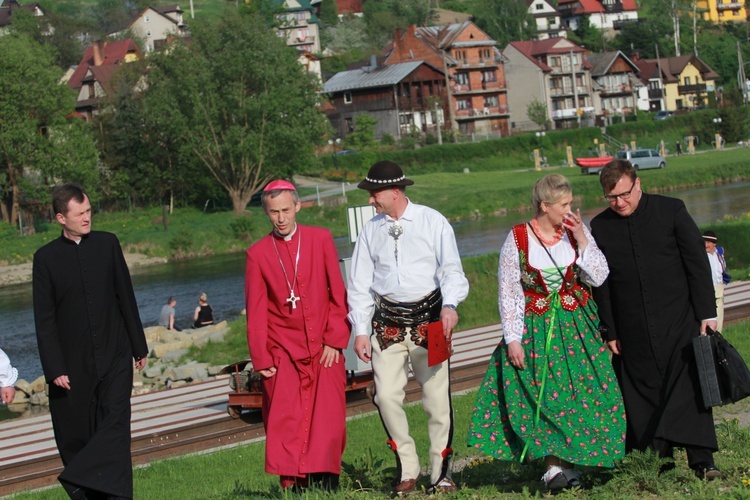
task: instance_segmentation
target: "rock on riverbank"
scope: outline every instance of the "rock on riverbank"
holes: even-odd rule
[[[149,349],[149,361],[147,367],[141,372],[134,373],[132,394],[138,394],[166,388],[177,387],[193,382],[209,380],[219,374],[223,366],[213,366],[209,364],[188,360],[180,362],[192,346],[203,346],[210,342],[223,342],[230,328],[225,320],[216,324],[196,329],[189,329],[178,332],[169,330],[160,326],[146,328],[145,333]],[[15,386],[17,391],[13,402],[9,407],[12,411],[32,414],[39,413],[39,407],[48,406],[48,388],[43,376],[31,382],[19,378]]]

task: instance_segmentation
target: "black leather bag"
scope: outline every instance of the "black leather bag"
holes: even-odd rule
[[[736,350],[719,332],[715,332],[709,328],[707,336],[700,336],[693,339],[693,344],[699,375],[704,404],[707,408],[736,402],[750,395],[750,372],[744,360]]]

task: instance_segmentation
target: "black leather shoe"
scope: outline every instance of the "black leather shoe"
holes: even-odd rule
[[[705,466],[699,466],[695,468],[695,472],[696,476],[700,479],[704,479],[707,481],[711,481],[717,479],[722,479],[722,474],[718,468],[713,464]]]

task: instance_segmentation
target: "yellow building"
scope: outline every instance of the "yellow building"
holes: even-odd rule
[[[745,0],[697,0],[696,4],[696,8],[700,16],[703,20],[716,23],[725,22],[745,22],[747,19],[747,14],[745,6]]]
[[[720,77],[717,73],[697,56],[690,54],[676,57],[656,59],[645,59],[633,61],[639,69],[641,78],[648,89],[649,107],[650,111],[666,110],[673,111],[683,109],[692,109],[709,104],[710,96],[715,95],[716,87],[716,80]]]

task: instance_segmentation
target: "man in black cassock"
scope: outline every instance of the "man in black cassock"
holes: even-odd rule
[[[613,355],[613,362],[621,387],[628,421],[627,450],[653,448],[663,457],[672,458],[674,447],[684,447],[687,452],[689,465],[700,478],[713,479],[722,477],[713,460],[713,452],[718,450],[711,409],[704,409],[691,338],[706,333],[706,327],[716,328],[716,312],[710,270],[701,234],[681,200],[644,193],[634,168],[627,161],[613,160],[604,167],[599,178],[610,207],[591,220],[592,234],[608,261],[610,271],[607,281],[593,293],[599,309],[603,334]],[[675,467],[673,461],[664,468]]]
[[[44,374],[49,386],[49,401],[55,437],[64,468],[58,479],[70,497],[76,499],[133,498],[131,453],[130,402],[134,360],[139,371],[145,367],[148,350],[129,274],[118,239],[111,233],[91,231],[91,207],[88,196],[80,186],[68,183],[53,190],[53,207],[56,219],[62,226],[62,235],[38,250],[33,257],[33,297],[37,338]]]

